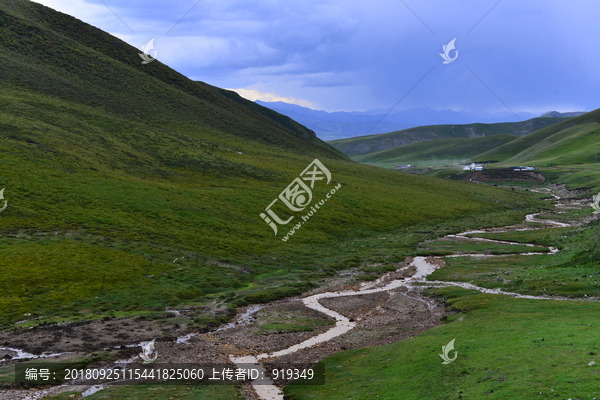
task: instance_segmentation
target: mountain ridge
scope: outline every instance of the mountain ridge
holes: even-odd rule
[[[542,117],[567,117],[569,118],[582,115],[586,113],[586,112],[577,111],[575,112],[566,112],[550,111],[539,116]]]
[[[529,120],[518,122],[510,122],[491,124],[483,124],[479,123],[459,125],[429,125],[392,132],[331,141],[329,143],[351,157],[361,156],[367,154],[381,151],[398,146],[435,139],[455,137],[470,138],[503,134],[510,134],[520,136],[524,136],[541,128],[561,122],[567,119],[563,117],[547,118],[536,117]]]

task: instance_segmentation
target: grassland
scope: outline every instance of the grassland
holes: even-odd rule
[[[9,206],[0,216],[0,327],[27,335],[27,328],[40,323],[164,313],[166,308],[214,304],[224,314],[197,320],[199,330],[227,320],[233,307],[301,294],[343,268],[362,268],[362,279],[371,279],[386,270],[385,266],[416,254],[420,242],[469,229],[518,223],[526,213],[550,209],[536,194],[408,174],[358,164],[316,138],[313,133],[288,118],[244,100],[233,93],[190,80],[157,62],[142,67],[136,49],[84,23],[24,0],[6,0],[0,6],[2,90],[0,96],[0,183]],[[474,398],[488,392],[497,397],[553,389],[566,393],[575,382],[579,395],[587,395],[594,369],[582,368],[597,344],[588,336],[596,306],[592,303],[519,301],[446,288],[437,292],[457,313],[448,324],[391,347],[360,350],[334,356],[325,386],[288,390],[295,396],[319,395],[323,398],[349,398],[359,396],[399,398],[446,398],[447,393]],[[282,242],[258,215],[317,156],[329,169],[334,182],[343,186],[319,213],[287,242]],[[593,281],[576,281],[575,274],[592,274],[598,257],[597,228],[566,233],[565,250],[548,264],[546,256],[530,256],[540,272],[533,273],[523,266],[511,267],[531,293],[567,293],[575,298],[597,289]],[[237,398],[238,387],[134,387],[113,387],[88,398]],[[456,364],[441,367],[436,352],[454,336],[461,355]],[[290,327],[265,320],[264,331],[296,331],[316,328],[324,322],[308,319]],[[574,168],[570,175],[556,177],[585,187],[588,171]],[[471,276],[481,284],[498,285],[484,276],[503,266],[489,264],[484,274]],[[457,260],[444,273],[467,273],[467,267]],[[540,271],[549,272],[568,286],[552,285]],[[315,186],[315,198],[322,198],[331,186]],[[522,363],[522,354],[531,355],[534,365]]]
[[[544,173],[551,181],[559,184],[563,184],[570,188],[574,188],[589,189],[593,194],[600,190],[600,163],[595,163],[593,164],[571,165],[565,166],[545,168]]]
[[[584,301],[574,302],[516,299],[505,296],[490,295],[457,288],[446,288],[435,291],[435,295],[443,297],[451,310],[456,312],[445,325],[430,330],[416,337],[387,346],[367,348],[339,353],[323,361],[327,372],[327,384],[311,386],[287,386],[286,393],[290,399],[298,400],[307,399],[481,399],[592,398],[598,395],[597,368],[588,366],[589,361],[598,360],[600,343],[597,338],[599,331],[594,315],[600,311],[600,305]],[[438,354],[451,339],[456,339],[455,345],[458,355],[455,362],[444,366]]]
[[[458,240],[437,240],[423,243],[417,248],[417,255],[436,255],[451,254],[455,252],[478,254],[484,253],[497,255],[498,254],[507,254],[533,252],[546,252],[548,248],[537,246],[529,247],[511,244],[503,244],[480,242],[469,242]]]
[[[448,313],[444,325],[402,342],[382,347],[374,347],[339,353],[322,361],[328,372],[328,383],[323,386],[288,386],[285,393],[294,400],[315,398],[330,399],[518,399],[551,398],[570,399],[599,398],[596,365],[600,344],[596,339],[599,330],[593,316],[598,312],[600,293],[600,251],[598,245],[600,224],[597,220],[588,225],[572,227],[476,235],[491,239],[558,247],[559,253],[552,255],[505,255],[501,257],[453,257],[444,259],[446,266],[430,274],[429,280],[467,282],[486,288],[539,296],[560,296],[571,300],[539,300],[517,299],[453,287],[429,290],[430,295],[445,302]],[[582,200],[600,191],[600,168],[596,161],[596,149],[600,149],[598,124],[600,109],[515,139],[478,155],[469,153],[470,149],[462,149],[455,155],[468,154],[473,161],[497,162],[489,168],[534,164],[546,178],[546,184],[558,184],[577,191]],[[423,164],[415,155],[421,150],[426,154],[428,143],[432,148],[431,158],[447,151],[446,145],[457,141],[443,139],[401,146],[358,157],[360,138],[355,138],[356,149],[347,152],[358,160],[391,168],[393,162]],[[518,253],[519,246],[484,243],[467,243],[455,240],[430,240],[420,244],[414,254],[441,256],[458,252]],[[590,216],[592,208],[585,208],[561,214],[542,213],[539,217],[565,221],[579,221]],[[457,361],[444,366],[438,356],[442,346],[456,338]],[[430,176],[457,178],[458,168],[438,165],[421,172]],[[536,186],[533,182],[491,182],[500,185],[530,189]],[[541,247],[520,247],[520,251],[539,251]],[[544,227],[539,222],[527,226]],[[375,141],[374,137],[365,137],[365,141]]]

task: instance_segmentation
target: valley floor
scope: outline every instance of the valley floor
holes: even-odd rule
[[[507,284],[514,277],[507,274],[492,283],[482,282],[455,281],[449,277],[438,278],[440,272],[451,271],[456,254],[468,264],[484,262],[480,260],[537,257],[555,257],[558,247],[510,240],[489,239],[486,235],[515,233],[583,225],[597,218],[591,216],[578,221],[560,222],[547,218],[553,215],[559,219],[563,213],[588,207],[584,201],[563,199],[557,202],[557,211],[542,217],[530,214],[522,224],[503,228],[486,229],[447,236],[436,241],[422,243],[423,256],[411,257],[396,265],[396,270],[385,274],[375,281],[355,284],[353,278],[354,271],[348,270],[324,281],[320,287],[299,297],[272,302],[259,307],[246,307],[238,310],[238,315],[232,322],[208,333],[187,333],[185,327],[172,326],[145,320],[106,320],[81,323],[78,331],[78,323],[41,327],[25,341],[18,342],[20,332],[0,334],[0,343],[11,343],[15,347],[0,348],[0,357],[4,353],[14,359],[3,362],[0,368],[16,363],[19,357],[35,358],[32,354],[23,354],[43,347],[52,353],[67,353],[51,359],[56,361],[73,359],[81,355],[69,352],[71,342],[102,339],[106,349],[111,350],[113,358],[136,358],[139,348],[124,348],[122,344],[135,345],[147,339],[148,335],[161,335],[165,339],[155,342],[160,363],[224,363],[250,356],[256,360],[313,365],[341,352],[373,346],[384,346],[411,338],[440,325],[442,320],[452,319],[456,311],[446,310],[443,303],[433,301],[430,296],[432,288],[459,287],[480,293],[501,294],[532,299],[569,299],[555,295],[531,295],[513,292],[496,286],[501,282]],[[328,378],[324,386],[287,386],[285,390],[295,399],[312,398],[332,398],[331,387],[337,385]],[[65,390],[85,392],[89,387],[65,387],[44,390],[0,391],[0,399],[39,399]],[[237,389],[245,399],[284,399],[279,387],[273,386],[272,394],[262,396],[256,395],[267,388],[246,384]],[[123,387],[104,388],[86,397],[91,400],[120,398]],[[161,398],[143,388],[135,396],[140,399]],[[217,398],[187,391],[183,399]],[[428,256],[448,247],[451,254]],[[516,246],[533,249],[512,254]],[[173,313],[188,313],[194,310],[174,310]],[[222,391],[231,391],[233,387],[221,388]],[[130,322],[136,330],[126,328]]]

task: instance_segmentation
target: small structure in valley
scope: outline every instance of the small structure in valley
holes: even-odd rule
[[[479,171],[483,170],[483,166],[482,164],[470,163],[472,164],[465,165],[463,168],[463,170],[470,170]]]

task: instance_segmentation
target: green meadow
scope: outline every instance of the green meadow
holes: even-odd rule
[[[503,244],[484,242],[467,242],[459,240],[448,240],[444,239],[422,243],[417,250],[417,254],[425,256],[430,255],[448,255],[454,252],[469,253],[484,253],[496,255],[501,254],[525,253],[530,252],[547,252],[547,248],[538,246],[530,247],[513,244]]]
[[[449,309],[454,313],[444,325],[427,331],[413,338],[386,346],[365,348],[339,353],[324,360],[327,381],[325,385],[303,386],[287,386],[285,392],[289,399],[419,399],[557,399],[596,398],[600,393],[597,366],[588,366],[589,362],[599,360],[600,346],[600,327],[595,316],[600,310],[600,305],[592,302],[519,299],[450,287],[434,291],[433,295],[445,301]],[[444,366],[439,355],[443,346],[455,338],[456,361]]]
[[[599,109],[536,131],[476,156],[473,161],[487,161],[491,160],[502,163],[499,165],[521,165],[527,161],[531,162],[532,158],[538,166],[579,164],[591,164],[596,162],[595,153],[595,147],[598,142],[598,129],[597,125],[600,114]]]
[[[595,316],[600,310],[596,300],[600,295],[600,251],[598,245],[600,223],[596,221],[586,226],[470,235],[485,238],[546,246],[557,246],[560,250],[556,255],[510,255],[499,257],[461,257],[445,258],[446,266],[428,276],[428,280],[469,282],[479,286],[530,295],[562,296],[571,300],[540,300],[520,299],[454,287],[424,290],[428,295],[445,304],[448,314],[443,318],[444,324],[410,339],[387,346],[366,348],[339,353],[322,361],[326,368],[327,384],[323,386],[287,386],[286,393],[290,399],[424,399],[532,399],[541,398],[574,399],[595,398],[600,396],[597,377],[599,373],[596,365],[587,365],[592,361],[599,363],[600,343],[597,338],[600,327]],[[445,366],[438,355],[442,347],[455,338],[456,361]],[[446,253],[463,250],[464,244],[445,241],[432,241],[424,244],[444,244]],[[590,215],[591,208],[566,213],[574,222]]]
[[[596,319],[600,294],[600,223],[594,219],[591,223],[564,228],[551,228],[535,221],[522,224],[536,230],[478,234],[472,236],[518,243],[533,243],[534,247],[484,242],[472,242],[432,237],[418,244],[413,255],[440,256],[458,253],[487,253],[501,257],[445,257],[445,266],[428,276],[428,280],[471,283],[481,287],[538,296],[559,296],[565,300],[534,300],[482,293],[453,286],[440,289],[424,288],[426,294],[445,304],[447,313],[443,325],[401,342],[381,347],[371,347],[338,353],[323,360],[327,373],[327,384],[322,386],[288,386],[285,390],[288,399],[475,399],[600,399],[600,388],[598,384],[600,343],[597,338],[599,326]],[[600,146],[599,109],[500,143],[501,135],[472,139],[453,137],[385,147],[381,135],[339,140],[336,146],[360,162],[392,169],[397,163],[417,164],[421,174],[439,178],[463,179],[465,174],[449,160],[467,159],[488,162],[486,169],[505,168],[517,165],[532,165],[547,179],[542,186],[575,190],[571,195],[584,203],[600,190],[600,166],[596,153]],[[579,223],[592,217],[591,206],[557,214],[546,208],[537,218]],[[488,184],[521,192],[540,187],[532,182],[497,181]],[[444,366],[438,353],[454,338],[457,360]],[[558,247],[557,254],[521,255],[517,253],[547,251],[547,246]],[[440,133],[448,127],[438,126]]]

